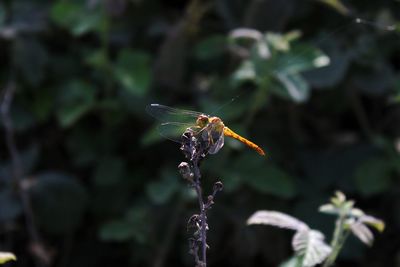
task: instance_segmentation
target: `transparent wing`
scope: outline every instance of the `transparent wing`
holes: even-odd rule
[[[186,131],[186,129],[193,126],[193,124],[182,123],[170,122],[164,122],[166,123],[162,123],[158,126],[158,130],[161,136],[178,143],[181,143],[181,138],[182,134]]]
[[[194,125],[197,117],[203,114],[199,112],[174,108],[163,105],[157,104],[151,104],[146,107],[146,112],[158,120],[162,122],[171,122],[188,123],[192,123],[192,125]]]
[[[211,154],[216,154],[224,145],[224,136],[225,135],[221,134],[217,141],[212,145],[210,147],[208,151]]]

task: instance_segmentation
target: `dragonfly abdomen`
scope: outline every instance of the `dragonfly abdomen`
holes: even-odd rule
[[[225,126],[224,129],[224,135],[235,139],[241,142],[249,147],[253,149],[258,153],[263,156],[265,156],[265,153],[262,148],[261,148],[257,145],[249,140],[241,136]]]

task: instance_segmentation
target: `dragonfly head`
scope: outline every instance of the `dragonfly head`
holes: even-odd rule
[[[198,117],[196,121],[196,125],[200,127],[201,128],[205,127],[208,123],[209,121],[209,117],[205,115],[202,115],[198,116]]]

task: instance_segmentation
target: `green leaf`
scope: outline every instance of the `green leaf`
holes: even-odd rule
[[[349,15],[350,11],[340,0],[317,0],[329,6],[338,12],[343,15]]]
[[[292,178],[286,173],[277,167],[273,165],[266,162],[264,158],[260,157],[255,153],[249,153],[251,152],[245,154],[236,161],[234,166],[238,166],[234,170],[240,175],[243,182],[250,186],[256,191],[263,193],[270,194],[285,198],[289,198],[293,197],[296,193],[295,185]]]
[[[252,187],[255,190],[264,193],[275,195],[280,197],[289,198],[293,197],[295,194],[295,186],[291,177],[281,170],[273,166],[267,166],[259,170],[263,175],[258,175],[249,173],[249,177],[246,181],[248,185]]]
[[[133,236],[134,240],[142,244],[149,241],[149,236],[152,232],[152,225],[150,213],[147,203],[139,203],[141,204],[136,204],[128,209],[125,216],[125,219],[130,222],[133,229],[134,229]]]
[[[35,95],[33,96],[32,103],[32,111],[35,116],[35,117],[39,122],[43,122],[49,118],[51,116],[55,106],[54,95],[54,90],[50,90],[46,88],[42,88],[42,89],[36,91]]]
[[[164,170],[162,175],[162,179],[161,180],[149,183],[146,189],[148,195],[154,204],[163,204],[170,200],[172,196],[176,193],[179,187],[179,183],[178,182],[179,176],[174,171],[170,170]]]
[[[385,222],[382,220],[369,215],[362,215],[361,217],[360,215],[359,221],[361,221],[363,223],[373,227],[380,232],[384,232],[383,231],[385,228]]]
[[[80,6],[74,3],[70,2],[59,1],[52,6],[51,12],[50,14],[53,21],[61,26],[68,27],[74,24],[78,18],[81,10]]]
[[[378,158],[372,158],[363,162],[357,169],[354,177],[356,184],[358,190],[364,195],[368,196],[381,193],[387,190],[390,186],[391,182],[390,183],[392,168],[392,166],[390,162],[384,159]]]
[[[93,108],[95,103],[95,89],[88,84],[81,81],[76,80],[70,82],[64,86],[60,89],[59,98],[59,107],[57,111],[57,117],[59,122],[63,127],[67,127],[71,126],[79,120],[83,116]]]
[[[330,59],[320,50],[312,46],[304,44],[297,43],[292,46],[292,48],[286,53],[277,54],[275,58],[275,71],[278,72],[294,73],[298,73],[310,70],[327,66],[330,62]]]
[[[80,5],[70,2],[60,1],[55,4],[52,7],[50,15],[53,21],[60,26],[68,29],[72,34],[76,36],[80,36],[94,30],[99,30],[102,26],[103,20],[106,18],[103,18],[100,11],[96,9],[87,9],[84,5]]]
[[[304,78],[299,74],[291,74],[283,72],[279,72],[276,74],[278,79],[283,85],[283,87],[272,87],[273,92],[285,98],[290,99],[298,103],[305,102],[309,97],[310,93],[310,89],[308,84]]]
[[[374,238],[373,234],[369,228],[364,224],[363,223],[358,221],[354,221],[353,223],[349,223],[349,226],[351,231],[360,241],[369,246],[371,246],[374,240]]]
[[[253,62],[249,60],[244,60],[241,64],[237,70],[233,73],[232,78],[231,77],[234,86],[237,86],[244,82],[249,81],[255,81],[256,77],[256,73],[255,71]]]
[[[319,207],[319,211],[323,213],[329,214],[333,214],[336,215],[340,213],[340,209],[339,209],[332,204],[324,204]]]
[[[303,73],[308,82],[314,87],[320,87],[318,88],[327,87],[332,87],[336,85],[342,81],[347,72],[349,65],[351,62],[351,53],[343,48],[339,42],[334,38],[328,34],[321,34],[318,39],[323,39],[327,41],[323,45],[323,49],[329,57],[329,65],[319,68],[315,68],[307,71]]]
[[[92,51],[85,57],[85,61],[86,63],[94,68],[100,69],[104,69],[104,67],[106,67],[108,63],[108,60],[107,55],[103,49],[99,49]]]
[[[94,175],[94,180],[97,185],[103,186],[112,185],[118,183],[125,176],[126,172],[126,168],[124,162],[121,158],[113,157],[107,157],[100,160],[99,161],[95,170]]]
[[[197,44],[194,51],[196,58],[200,59],[201,60],[207,60],[215,58],[222,55],[225,51],[226,50],[227,40],[226,36],[222,35],[213,35],[203,40],[198,43]]]
[[[30,85],[37,86],[45,79],[45,68],[49,60],[49,56],[45,46],[38,39],[31,37],[21,37],[16,39],[14,43],[13,54],[13,63],[20,72],[22,76]]]
[[[302,266],[307,267],[311,267],[321,263],[327,258],[332,251],[332,249],[329,245],[325,243],[324,239],[324,235],[320,232],[315,230],[308,229],[304,229],[297,232],[292,240],[292,246],[297,255],[303,258]]]
[[[105,241],[116,241],[120,242],[122,241],[126,241],[133,238],[135,230],[131,223],[127,221],[123,220],[115,220],[102,225],[102,226],[100,230],[100,238]]]
[[[98,30],[102,28],[102,23],[104,23],[103,18],[100,13],[95,13],[91,12],[81,16],[79,20],[71,27],[71,30],[72,34],[76,36],[80,36],[87,33],[91,31]]]
[[[136,241],[140,243],[144,243],[148,240],[148,236],[151,231],[149,220],[150,220],[147,207],[140,205],[135,205],[128,210],[124,219],[114,220],[103,225],[100,230],[100,238],[105,241],[115,241],[119,242],[126,241],[134,239]]]
[[[254,213],[247,221],[247,225],[256,224],[270,225],[276,227],[299,231],[306,229],[309,227],[303,222],[287,214],[281,212],[273,211],[262,210]]]
[[[49,233],[58,234],[64,234],[73,232],[80,224],[86,208],[88,196],[84,188],[76,178],[60,173],[52,172],[48,172],[38,175],[37,176],[37,181],[31,189],[32,201],[36,219],[41,227]]]
[[[133,51],[125,49],[121,51],[118,55],[117,61],[114,68],[114,73],[115,77],[125,90],[130,93],[137,96],[142,96],[146,94],[149,88],[151,79],[150,57],[147,53],[138,51]]]
[[[302,257],[300,257],[294,256],[290,258],[279,265],[279,267],[302,267]]]
[[[0,264],[3,264],[7,262],[12,260],[15,261],[17,260],[15,255],[13,253],[7,252],[0,252]]]

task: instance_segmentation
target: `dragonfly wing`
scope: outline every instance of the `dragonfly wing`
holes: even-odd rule
[[[165,122],[167,123],[162,123],[158,126],[158,130],[161,136],[178,143],[181,143],[181,138],[182,134],[186,131],[186,129],[194,125],[192,124],[183,123],[171,122]]]
[[[162,122],[171,122],[190,123],[195,124],[196,118],[201,115],[203,113],[188,110],[178,109],[158,104],[151,104],[146,107],[146,112],[158,120]]]
[[[216,154],[224,145],[224,135],[221,133],[220,137],[218,139],[215,143],[211,145],[208,151],[211,154]]]

